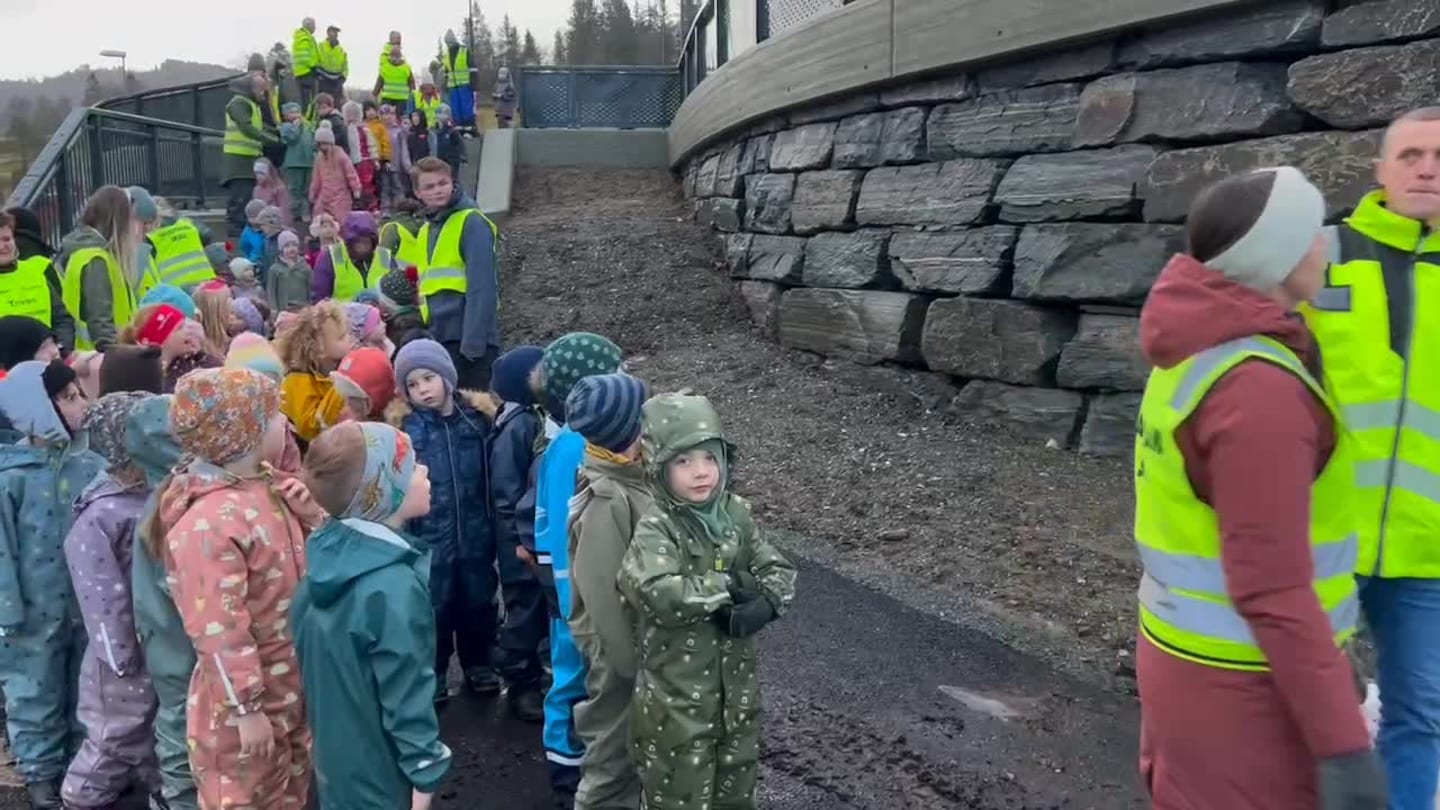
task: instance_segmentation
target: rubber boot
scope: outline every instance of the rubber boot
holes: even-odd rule
[[[501,680],[492,667],[473,667],[465,671],[465,680],[468,688],[473,694],[488,695],[499,693],[501,686]]]
[[[63,806],[59,786],[59,780],[46,782],[28,783],[26,787],[29,803],[32,810],[62,810]]]
[[[540,723],[544,721],[543,695],[539,690],[531,688],[525,689],[511,689],[508,693],[509,707],[513,715],[524,722],[535,723]]]

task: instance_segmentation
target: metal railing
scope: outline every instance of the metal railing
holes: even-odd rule
[[[774,36],[802,25],[817,17],[841,8],[853,0],[706,0],[697,13],[686,36],[678,64],[684,95],[688,95],[709,74],[725,64],[736,52],[732,27],[732,8],[753,4],[756,44]]]
[[[630,128],[664,128],[669,124],[684,95],[675,68],[660,66],[527,66],[519,70],[519,96],[523,126],[529,128],[578,128],[583,127]]]
[[[229,76],[106,99],[97,104],[98,108],[122,113],[203,127],[223,127],[225,107],[233,93],[228,85],[242,74],[237,73]]]
[[[102,185],[139,185],[183,208],[203,208],[222,199],[220,171],[224,136],[220,130],[97,108],[76,108],[67,116],[6,202],[6,206],[23,206],[37,212],[46,236],[54,245],[72,226],[88,197]]]

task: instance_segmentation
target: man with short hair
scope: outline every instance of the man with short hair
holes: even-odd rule
[[[64,305],[60,278],[51,260],[43,255],[22,259],[16,239],[16,220],[10,213],[0,213],[0,316],[26,316],[42,323],[54,334],[56,341],[66,352],[75,346],[75,320]]]
[[[1347,429],[1356,437],[1355,499],[1360,514],[1358,574],[1362,607],[1378,651],[1378,681],[1382,706],[1378,743],[1389,782],[1391,810],[1433,810],[1440,776],[1440,644],[1435,633],[1440,624],[1440,107],[1419,109],[1399,117],[1386,131],[1375,171],[1380,189],[1367,194],[1344,223],[1331,231],[1332,260],[1323,290],[1301,311],[1321,345],[1327,379],[1341,405]]]
[[[252,198],[256,183],[253,165],[268,149],[285,148],[274,127],[267,124],[263,105],[268,102],[269,83],[263,72],[248,72],[231,81],[230,86],[234,95],[225,108],[225,131],[221,169],[222,186],[228,190],[227,221],[230,237],[238,237],[248,223],[244,210]]]
[[[408,113],[416,85],[414,74],[410,65],[406,62],[401,47],[397,44],[389,50],[387,62],[381,66],[373,92],[381,104],[393,106],[401,117]]]
[[[432,337],[448,350],[456,366],[462,388],[484,389],[488,385],[492,366],[501,346],[498,318],[497,227],[453,181],[450,166],[439,158],[427,157],[416,162],[413,172],[415,194],[425,206],[426,221],[417,238],[425,251],[418,282],[422,313]]]
[[[334,99],[344,99],[344,83],[348,75],[348,54],[337,38],[341,29],[332,25],[327,27],[327,35],[326,40],[318,44],[316,73],[318,80],[317,85],[319,92],[329,94]],[[343,135],[337,131],[337,144]]]
[[[381,68],[389,63],[391,54],[393,49],[400,48],[402,43],[402,37],[399,31],[393,30],[389,32],[387,41],[381,50],[379,62]]]
[[[291,53],[293,74],[299,89],[301,107],[308,107],[317,91],[317,83],[318,75],[316,71],[320,57],[319,46],[315,38],[316,22],[313,17],[305,17],[300,28],[294,32]]]

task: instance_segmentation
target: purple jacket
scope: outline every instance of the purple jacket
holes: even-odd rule
[[[118,676],[132,675],[144,664],[139,652],[130,587],[134,532],[149,493],[143,486],[124,488],[108,475],[101,474],[85,489],[75,506],[76,518],[65,542],[65,554],[89,640],[89,649]]]

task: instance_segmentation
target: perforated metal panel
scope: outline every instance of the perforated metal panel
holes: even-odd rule
[[[845,0],[758,0],[767,6],[768,32],[769,36],[775,36],[790,28],[800,25],[816,17],[842,7]]]
[[[617,128],[663,128],[669,124],[682,99],[682,90],[678,72],[675,68],[638,66],[612,67],[528,67],[522,70],[520,80],[521,119],[525,127],[546,128],[612,127]]]

